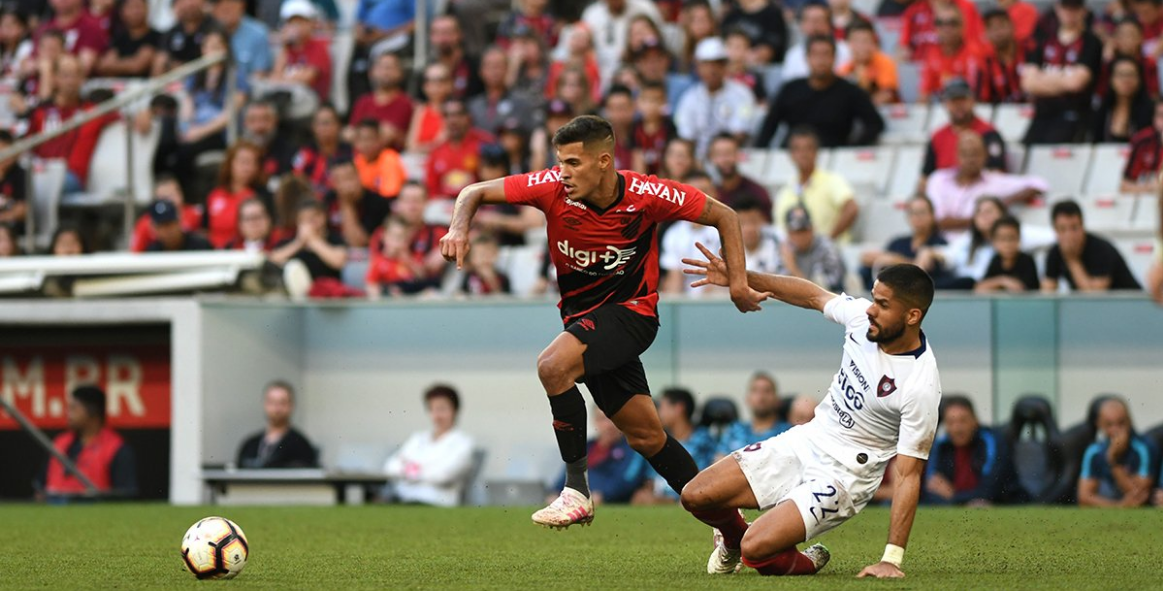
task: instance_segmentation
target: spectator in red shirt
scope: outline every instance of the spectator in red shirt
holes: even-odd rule
[[[1126,162],[1119,191],[1124,194],[1152,194],[1158,190],[1158,175],[1163,156],[1163,100],[1155,103],[1152,126],[1141,130],[1132,137],[1130,144],[1131,151]]]
[[[278,238],[273,230],[273,221],[269,212],[261,200],[255,198],[251,198],[242,202],[238,208],[238,220],[239,236],[226,245],[225,250],[240,250],[253,253],[271,253],[278,242]]]
[[[453,96],[463,99],[478,93],[482,87],[478,77],[476,64],[465,54],[463,34],[457,21],[454,16],[440,16],[434,18],[430,27],[429,40],[434,51],[436,61],[448,68],[453,82]]]
[[[105,50],[108,45],[108,35],[96,19],[86,12],[83,0],[49,0],[56,16],[39,28],[38,35],[50,29],[60,31],[65,39],[65,50],[80,59],[84,74],[91,72],[98,58]]]
[[[1163,4],[1163,0],[1131,0],[1130,8],[1143,30],[1144,43],[1142,47],[1144,54],[1158,59],[1163,53]]]
[[[921,54],[922,68],[919,101],[923,103],[928,102],[929,98],[938,93],[944,84],[951,78],[961,78],[967,80],[977,80],[982,66],[981,51],[976,41],[966,38],[964,34],[964,18],[955,5],[940,5],[934,7],[934,22],[937,32],[937,44],[928,46]]]
[[[174,176],[166,174],[161,174],[155,179],[153,196],[155,200],[164,200],[173,203],[179,212],[179,220],[181,229],[186,232],[192,232],[203,228],[203,208],[199,205],[188,205],[184,203],[184,195],[180,184]],[[134,252],[144,252],[147,246],[156,238],[153,229],[150,217],[148,212],[141,215],[136,223],[131,240],[130,249]]]
[[[444,141],[444,125],[442,112],[443,104],[452,94],[453,89],[451,75],[447,67],[439,63],[434,63],[426,66],[423,72],[422,90],[427,102],[416,105],[413,111],[413,116],[408,132],[407,143],[407,151],[427,153],[438,144]]]
[[[1015,38],[1019,46],[1024,48],[1033,41],[1033,37],[1039,17],[1037,8],[1032,4],[1019,0],[997,0],[998,7],[1006,12],[1012,24]]]
[[[934,132],[929,141],[925,160],[923,165],[918,192],[922,194],[928,176],[938,169],[951,168],[958,164],[958,137],[962,132],[971,131],[980,135],[985,145],[986,157],[985,169],[1006,172],[1006,149],[1004,141],[992,125],[978,117],[974,110],[975,103],[971,89],[964,79],[955,78],[947,82],[941,93],[943,106],[947,111],[949,122]]]
[[[423,257],[409,248],[411,230],[406,222],[393,216],[386,221],[380,234],[379,248],[372,251],[365,280],[368,297],[373,300],[380,299],[383,295],[400,296],[406,293],[413,293],[418,280],[422,280],[426,274]]]
[[[380,123],[382,137],[389,146],[396,150],[403,150],[414,110],[412,101],[403,90],[404,75],[398,57],[391,53],[383,53],[375,59],[368,76],[372,90],[356,99],[349,119],[349,138],[356,124],[367,119],[372,119]]]
[[[955,6],[960,12],[964,24],[963,35],[966,40],[972,42],[980,42],[984,40],[984,26],[974,3],[969,0],[915,0],[905,11],[902,17],[899,48],[902,60],[919,60],[923,58],[927,47],[938,45],[935,11],[936,6]]]
[[[1153,98],[1159,96],[1159,79],[1157,62],[1155,58],[1144,54],[1144,36],[1142,26],[1132,18],[1127,18],[1117,22],[1112,39],[1104,48],[1104,59],[1095,94],[1099,97],[1105,97],[1108,91],[1113,61],[1121,57],[1133,60],[1137,67],[1147,93]]]
[[[417,291],[433,286],[438,285],[447,265],[439,250],[439,240],[447,233],[447,226],[426,224],[424,220],[424,213],[428,199],[428,195],[423,185],[414,181],[409,181],[403,188],[400,194],[392,203],[392,213],[389,219],[403,222],[408,227],[407,242],[411,253],[423,262],[423,272],[415,287]],[[373,233],[369,243],[369,251],[378,253],[383,247],[384,228],[380,227]]]
[[[352,146],[341,138],[341,119],[335,107],[329,103],[324,103],[314,114],[311,125],[311,142],[299,149],[292,158],[292,171],[309,182],[316,193],[322,194],[331,188],[328,179],[328,162],[340,159],[350,159],[353,155]]]
[[[316,13],[314,5],[308,0],[287,0],[280,9],[280,17],[285,21],[279,33],[282,45],[276,56],[270,80],[302,84],[313,90],[320,101],[328,101],[330,92],[332,64],[327,42],[312,37]]]
[[[245,140],[241,140],[228,149],[219,173],[218,185],[207,197],[207,218],[208,238],[215,248],[220,249],[239,237],[238,224],[238,207],[244,201],[258,196],[271,210],[271,199],[265,188],[265,176],[261,168],[262,152],[260,147]]]
[[[114,112],[98,118],[41,145],[34,150],[38,157],[49,159],[63,159],[67,161],[65,192],[72,193],[84,191],[93,153],[101,133],[108,124],[117,119],[118,115]],[[36,107],[30,116],[29,135],[54,129],[80,112],[90,109],[92,105],[82,101],[80,92],[84,82],[84,72],[79,58],[66,54],[56,62],[55,85],[52,99]]]
[[[489,234],[481,233],[473,241],[473,246],[468,255],[466,269],[459,286],[459,293],[472,297],[511,293],[509,277],[497,268],[497,262],[499,254],[499,245],[495,237]]]
[[[431,199],[448,199],[455,198],[463,188],[476,181],[480,148],[482,144],[493,142],[492,136],[480,130],[471,127],[469,115],[462,100],[452,99],[445,103],[443,112],[448,139],[433,150],[430,155],[427,166],[427,186]]]
[[[1022,45],[1015,36],[1015,25],[1010,14],[1003,10],[993,8],[984,15],[988,45],[983,52],[983,62],[974,85],[978,101],[991,104],[1025,102],[1025,96],[1021,88],[1019,68],[1025,61],[1025,52]]]

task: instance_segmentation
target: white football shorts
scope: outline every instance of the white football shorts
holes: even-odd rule
[[[732,453],[749,483],[761,509],[765,511],[786,500],[794,501],[801,515],[809,540],[829,531],[855,515],[871,500],[881,481],[884,470],[873,470],[871,474],[857,475],[812,443],[805,428],[796,426],[778,436],[746,446]]]

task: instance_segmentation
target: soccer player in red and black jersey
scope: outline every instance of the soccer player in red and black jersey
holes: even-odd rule
[[[448,234],[441,239],[442,255],[462,268],[469,246],[469,223],[481,204],[511,203],[536,207],[547,215],[551,262],[556,266],[561,297],[560,307],[565,329],[538,357],[538,374],[550,401],[556,438],[566,469],[565,487],[557,500],[532,516],[536,524],[558,528],[591,523],[595,514],[586,479],[586,407],[576,383],[585,383],[598,407],[617,425],[628,441],[678,493],[698,472],[691,455],[664,431],[652,401],[640,356],[652,343],[659,327],[657,313],[659,269],[656,228],[661,221],[686,220],[718,228],[729,273],[731,299],[741,312],[756,311],[767,296],[747,287],[743,244],[736,214],[729,208],[688,185],[630,171],[617,171],[614,165],[615,134],[609,122],[597,116],[581,116],[560,128],[553,137],[559,167],[472,184],[459,192]],[[742,518],[735,511],[698,517],[711,525]]]

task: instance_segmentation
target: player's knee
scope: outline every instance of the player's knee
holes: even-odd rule
[[[660,429],[641,428],[628,430],[624,433],[628,443],[636,452],[648,458],[659,452],[664,446],[666,442],[666,433]]]
[[[741,555],[743,559],[749,562],[760,562],[765,560],[775,553],[771,551],[770,545],[758,535],[754,533],[753,529],[749,529],[742,539],[740,546]]]
[[[683,508],[689,512],[709,510],[714,508],[713,503],[708,491],[701,481],[701,477],[697,477],[685,485],[680,496],[680,501]]]
[[[545,351],[539,357],[537,363],[537,368],[538,376],[543,385],[547,386],[556,385],[567,380],[567,365],[561,361],[561,355],[556,355],[551,351]]]

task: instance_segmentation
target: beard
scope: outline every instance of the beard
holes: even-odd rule
[[[899,325],[891,327],[886,327],[876,324],[870,318],[870,327],[866,334],[867,341],[879,344],[888,344],[898,339],[903,335],[905,328],[903,323]],[[878,329],[878,332],[874,337],[873,332],[874,327]]]
[[[243,135],[243,139],[250,142],[265,148],[269,145],[274,138],[275,133],[266,133],[244,132]]]

